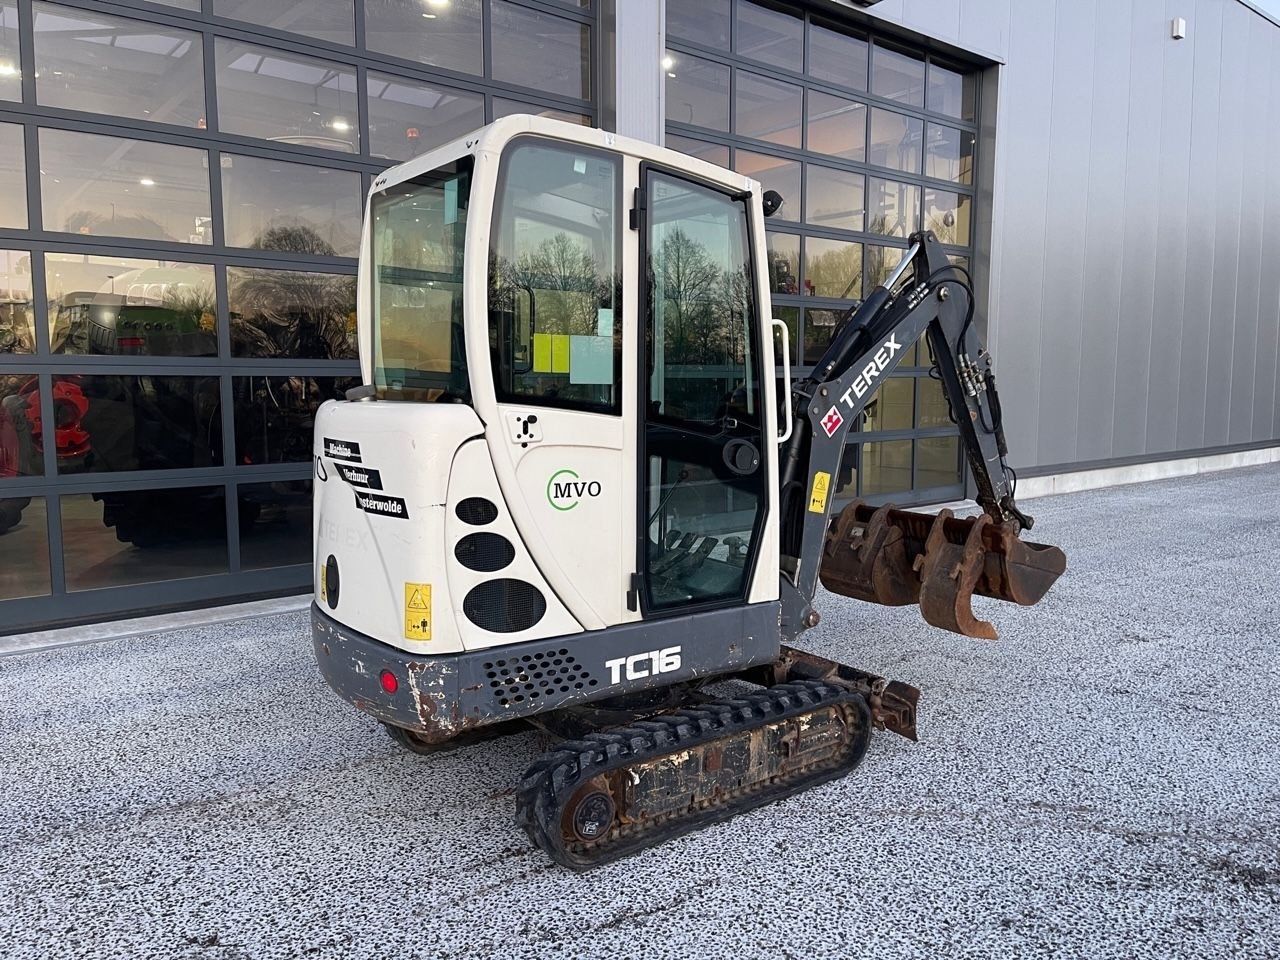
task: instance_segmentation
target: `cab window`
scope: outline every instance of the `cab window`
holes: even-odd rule
[[[498,400],[613,413],[620,413],[622,380],[622,330],[619,246],[620,167],[618,158],[581,147],[533,139],[515,140],[504,155],[490,245],[489,268],[489,344]]]
[[[412,180],[390,186],[372,197],[373,320],[373,371],[375,388],[380,399],[428,402],[467,402],[470,397],[463,327],[463,290],[464,250],[472,159],[467,157]]]

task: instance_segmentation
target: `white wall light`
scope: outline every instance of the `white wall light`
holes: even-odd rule
[[[1187,23],[1185,18],[1177,17],[1172,20],[1171,25],[1171,35],[1174,40],[1183,40],[1187,35]]]

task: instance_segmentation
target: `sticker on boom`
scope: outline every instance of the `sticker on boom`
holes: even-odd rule
[[[405,500],[401,498],[365,492],[354,490],[357,507],[367,513],[404,519],[409,519],[409,514]]]
[[[831,474],[823,471],[819,471],[814,474],[808,511],[821,514],[825,512],[830,484]]]
[[[336,460],[344,460],[358,463],[362,461],[359,442],[346,441],[331,439],[326,437],[323,441],[325,455]]]
[[[831,438],[837,431],[844,422],[844,419],[835,405],[832,405],[821,421],[821,425],[827,437]]]

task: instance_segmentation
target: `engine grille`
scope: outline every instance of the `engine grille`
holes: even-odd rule
[[[498,517],[498,508],[493,502],[481,497],[470,497],[459,501],[455,507],[455,514],[461,521],[470,525],[481,526],[492,522]]]
[[[509,578],[502,578],[489,581],[478,585],[468,592],[463,602],[463,612],[472,623],[481,628],[495,633],[515,633],[531,628],[541,620],[546,610],[546,600],[537,588],[525,581]]]
[[[494,698],[501,707],[564,694],[598,685],[598,681],[563,647],[489,660],[483,664]]]
[[[480,572],[492,572],[500,570],[509,565],[515,559],[515,548],[504,536],[490,532],[477,532],[461,538],[455,546],[455,556],[458,562],[469,569]]]

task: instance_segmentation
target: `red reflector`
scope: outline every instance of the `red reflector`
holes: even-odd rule
[[[380,683],[383,690],[389,694],[393,694],[397,692],[398,688],[398,679],[390,670],[382,670],[379,676]]]

